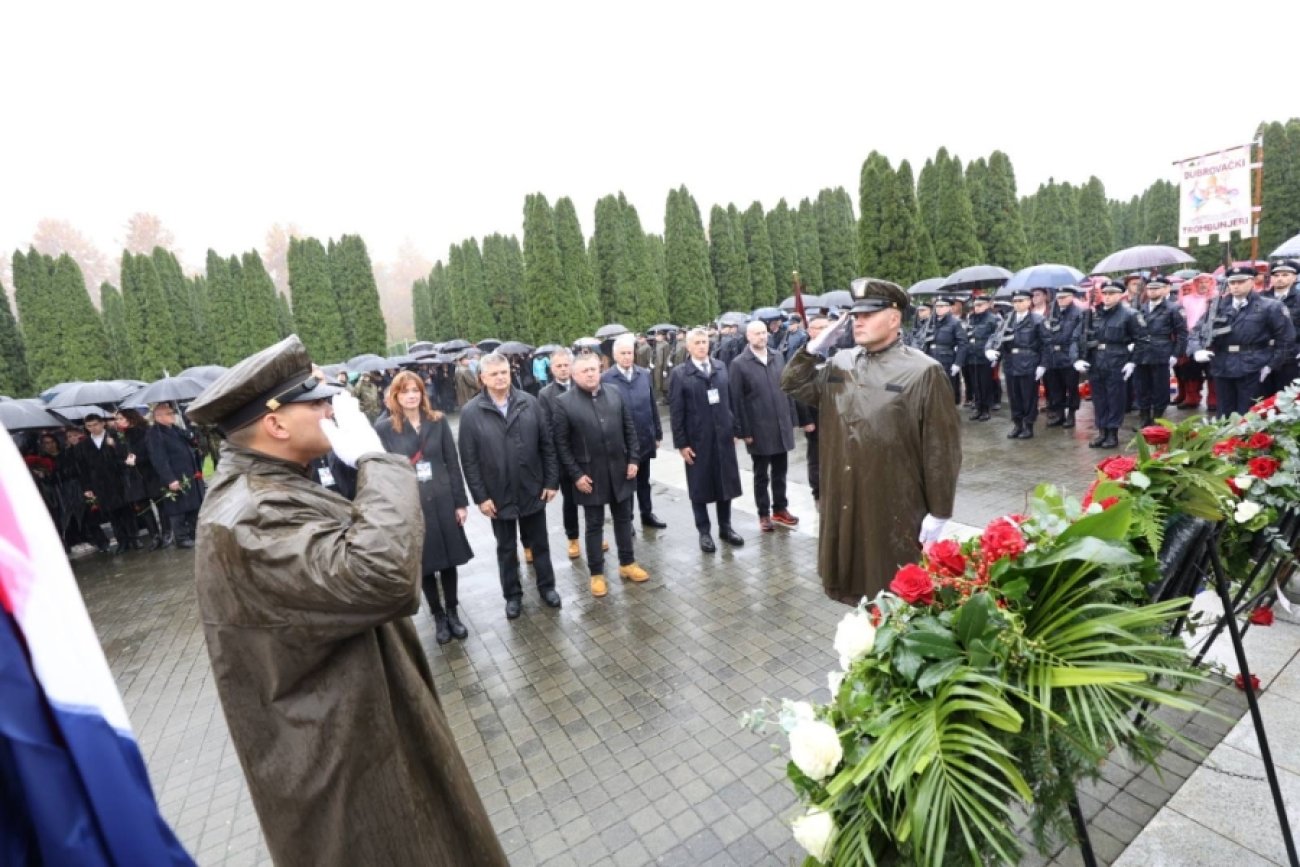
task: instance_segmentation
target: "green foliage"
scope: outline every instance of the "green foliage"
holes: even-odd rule
[[[175,336],[175,350],[178,363],[182,369],[204,363],[206,356],[205,339],[202,330],[202,318],[194,306],[194,300],[177,258],[172,252],[160,247],[155,247],[150,255],[162,286],[164,296],[170,312]],[[105,307],[101,296],[101,308]]]
[[[124,301],[118,289],[105,281],[100,288],[102,318],[110,351],[109,355],[110,375],[114,378],[134,378],[136,367],[127,322],[127,315]]]
[[[824,291],[823,260],[818,229],[816,209],[808,198],[800,201],[794,220],[795,232],[796,262],[801,282],[809,293],[818,294]]]
[[[1300,234],[1300,141],[1292,142],[1291,138],[1300,138],[1300,122],[1294,119],[1286,125],[1276,121],[1262,126],[1263,160],[1262,196],[1259,231],[1261,253],[1266,254],[1294,235]]]
[[[496,323],[489,305],[483,277],[483,265],[481,252],[477,239],[471,238],[458,245],[453,245],[450,262],[453,305],[465,339],[475,343],[488,338],[509,339],[509,335],[499,337],[496,333]]]
[[[1142,214],[1141,243],[1178,245],[1178,187],[1170,181],[1160,180],[1152,184],[1144,193],[1141,200]]]
[[[121,262],[122,295],[126,311],[126,323],[134,364],[135,375],[141,379],[152,380],[178,372],[181,368],[177,351],[176,330],[172,321],[171,312],[152,258],[146,255],[134,255],[124,250]]]
[[[363,353],[383,354],[387,345],[387,331],[381,309],[376,281],[366,245],[359,235],[344,235],[336,242],[330,240],[328,248],[328,259],[330,284],[342,316],[345,337],[346,355],[351,356]]]
[[[619,312],[623,322],[630,330],[643,331],[652,325],[669,319],[668,304],[650,261],[650,254],[646,239],[637,211],[620,193],[619,200],[624,222],[625,283],[631,290],[622,294],[624,306]]]
[[[274,291],[276,332],[277,339],[282,339],[296,332],[291,309],[288,298],[282,293]]]
[[[524,254],[525,274],[524,295],[527,300],[528,331],[535,345],[551,341],[567,344],[582,335],[587,325],[584,316],[585,311],[574,286],[565,282],[557,236],[557,222],[546,197],[539,192],[526,197],[524,209]]]
[[[665,300],[666,306],[666,251],[663,236],[648,232],[645,236],[645,240],[648,259],[655,283],[656,290]]]
[[[965,188],[961,162],[954,157],[943,162],[938,193],[938,213],[935,232],[932,238],[936,255],[941,271],[946,273],[971,265],[980,264],[984,257],[984,252],[976,235],[976,227],[971,203]]]
[[[483,260],[484,282],[495,322],[495,333],[506,338],[526,339],[531,332],[528,309],[525,304],[524,273],[516,239],[506,237],[498,233],[484,237],[483,243]]]
[[[1029,246],[1016,195],[1014,172],[1009,158],[1002,151],[995,151],[990,155],[986,169],[979,160],[983,174],[979,182],[978,200],[971,198],[977,225],[977,234],[988,262],[1000,265],[1014,271],[1030,264]]]
[[[745,247],[752,290],[753,307],[774,306],[782,299],[778,295],[773,264],[774,260],[765,213],[760,202],[754,201],[742,216]]]
[[[792,292],[792,274],[798,266],[795,224],[794,215],[785,200],[781,199],[774,208],[766,217],[769,241],[772,249],[774,284],[774,304]]]
[[[206,275],[196,275],[185,279],[185,288],[188,299],[188,305],[192,312],[196,333],[203,335],[203,342],[199,347],[198,364],[216,364],[217,351],[212,342],[212,333],[209,327],[209,299]]]
[[[942,179],[947,164],[951,159],[945,147],[940,147],[933,159],[927,159],[920,172],[917,184],[917,195],[919,212],[928,234],[932,240],[936,239],[940,230],[939,220]]]
[[[447,269],[439,259],[431,270],[429,277],[429,300],[431,319],[431,332],[427,339],[440,341],[449,340],[463,333],[456,325],[451,296],[450,277]]]
[[[59,339],[60,321],[53,289],[53,260],[31,249],[25,254],[15,249],[12,261],[16,304],[22,333],[25,339],[24,349],[32,388],[38,391],[60,382],[63,369]]]
[[[891,172],[884,178],[886,194],[882,202],[880,232],[878,240],[876,271],[866,274],[890,280],[906,287],[922,279],[939,276],[939,270],[930,241],[918,213],[910,164],[904,159],[896,172]]]
[[[332,363],[345,360],[349,357],[348,338],[337,296],[332,286],[330,262],[326,248],[315,238],[295,238],[291,238],[287,257],[293,317],[297,333],[313,358],[321,363]],[[209,265],[209,278],[210,294],[215,295],[216,286],[210,256]],[[237,358],[222,363],[232,364]]]
[[[886,242],[884,235],[895,228],[886,223],[885,211],[894,193],[892,189],[893,171],[887,158],[873,150],[863,162],[859,179],[859,216],[857,224],[857,275],[885,276],[881,261]],[[915,235],[903,229],[899,234]]]
[[[748,260],[744,245],[743,226],[734,225],[730,210],[714,205],[710,213],[709,236],[709,247],[711,271],[718,291],[719,305],[722,310],[738,310],[747,311],[753,308],[753,290],[748,268]]]
[[[708,247],[698,206],[685,185],[669,191],[665,210],[665,263],[667,296],[672,321],[686,327],[702,324],[717,316],[720,311],[717,290],[710,267]]]
[[[857,224],[854,217],[851,198],[842,186],[833,189],[827,188],[820,191],[815,206],[822,259],[823,290],[848,289],[856,271]]]
[[[22,334],[10,304],[8,293],[0,282],[0,392],[7,396],[16,397],[26,396],[32,392],[33,385],[28,367],[25,347]]]
[[[1031,256],[1034,262],[1081,265],[1074,260],[1069,215],[1065,198],[1067,194],[1050,178],[1046,184],[1041,184],[1034,196],[1033,217],[1030,236]],[[1095,262],[1083,267],[1091,267]]]
[[[416,341],[435,341],[435,331],[432,308],[432,298],[430,293],[429,278],[416,278],[412,286],[412,318]]]
[[[589,323],[604,321],[603,311],[584,237],[576,210],[571,198],[562,197],[556,201],[554,209],[555,232],[563,284],[573,296],[576,309],[575,314],[586,326],[583,332],[593,330]]]
[[[246,320],[243,328],[245,355],[250,355],[277,342],[281,335],[281,318],[277,304],[277,292],[273,282],[266,271],[260,256],[256,251],[248,251],[241,256],[240,291],[242,298],[242,307]]]

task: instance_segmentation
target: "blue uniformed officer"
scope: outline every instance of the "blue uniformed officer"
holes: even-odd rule
[[[1155,418],[1163,416],[1169,405],[1169,379],[1179,357],[1185,354],[1188,334],[1185,316],[1180,306],[1168,298],[1170,285],[1166,277],[1155,275],[1145,285],[1146,299],[1135,309],[1140,336],[1134,351],[1137,403],[1140,416],[1139,427],[1152,424]]]
[[[1076,287],[1064,286],[1056,289],[1056,297],[1046,324],[1049,341],[1047,368],[1044,378],[1047,400],[1048,427],[1074,428],[1075,416],[1080,405],[1079,386],[1079,373],[1073,366],[1080,356],[1079,345],[1083,322],[1083,314],[1075,299]]]
[[[924,351],[925,347],[934,324],[931,303],[925,299],[920,299],[914,305],[915,313],[911,325],[904,338],[905,345]]]
[[[1271,287],[1261,294],[1283,303],[1289,314],[1293,328],[1300,326],[1300,293],[1295,286],[1300,265],[1295,259],[1277,261],[1271,267]],[[1291,384],[1300,374],[1300,351],[1293,342],[1286,361],[1273,371],[1267,392],[1271,394]]]
[[[1003,328],[989,340],[985,354],[990,362],[996,362],[1002,354],[1007,356],[1003,368],[1006,375],[1008,395],[1014,426],[1007,436],[1013,439],[1032,439],[1038,408],[1038,382],[1045,374],[1048,349],[1048,334],[1042,317],[1030,310],[1031,292],[1027,289],[1012,292],[1013,310]]]
[[[966,322],[968,350],[973,347],[974,351],[967,351],[966,363],[970,372],[969,377],[973,407],[970,419],[974,421],[989,421],[990,409],[995,399],[995,386],[993,376],[993,365],[983,352],[977,348],[987,346],[989,340],[999,331],[1003,318],[992,309],[990,297],[978,296],[971,299],[972,311],[968,316]]]
[[[934,306],[933,326],[925,345],[921,347],[926,354],[941,364],[948,375],[950,383],[953,389],[956,403],[961,403],[961,369],[967,357],[967,336],[961,321],[952,315],[952,298],[942,297],[936,299]]]
[[[1195,360],[1208,364],[1215,386],[1219,413],[1225,417],[1235,413],[1244,414],[1265,391],[1267,382],[1273,369],[1282,367],[1288,359],[1289,346],[1294,342],[1294,331],[1284,303],[1257,295],[1253,291],[1255,269],[1249,266],[1234,266],[1226,271],[1227,294],[1217,298],[1189,342]]]
[[[1088,445],[1093,448],[1118,448],[1118,430],[1122,423],[1127,399],[1127,381],[1136,369],[1129,346],[1139,338],[1139,329],[1133,310],[1121,302],[1125,291],[1124,285],[1112,280],[1101,286],[1102,306],[1092,312],[1085,326],[1084,344],[1087,357],[1075,363],[1076,371],[1089,373],[1097,436]]]

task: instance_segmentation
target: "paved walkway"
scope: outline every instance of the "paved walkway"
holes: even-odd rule
[[[566,561],[557,511],[553,508],[551,542],[564,609],[547,610],[530,591],[518,622],[504,619],[489,523],[474,511],[467,531],[478,555],[462,572],[462,609],[471,638],[439,648],[423,610],[415,617],[445,711],[513,865],[742,865],[802,863],[786,825],[795,805],[775,736],[756,737],[739,730],[737,716],[769,697],[825,697],[825,673],[836,665],[830,642],[844,608],[824,598],[815,575],[816,525],[800,443],[791,466],[791,509],[804,519],[799,528],[759,536],[749,493],[734,504],[745,547],[704,556],[696,545],[682,464],[667,442],[654,467],[656,511],[670,527],[637,535],[637,556],[653,578],[640,587],[613,579],[607,599],[591,599],[582,560]],[[214,690],[193,597],[191,552],[166,552],[81,560],[75,565],[88,605],[134,724],[163,812],[202,866],[270,863]],[[1081,796],[1100,859],[1111,864],[1136,837],[1122,863],[1233,863],[1181,860],[1177,846],[1193,839],[1186,827],[1248,848],[1232,858],[1269,857],[1270,818],[1246,793],[1253,781],[1199,768],[1200,756],[1183,747],[1162,759],[1162,773],[1136,773],[1118,757]],[[955,521],[980,527],[993,516],[1019,510],[1035,484],[1051,480],[1077,493],[1085,487],[1098,452],[1085,448],[1087,421],[1072,432],[1040,429],[1032,442],[1008,442],[1005,419],[964,426],[965,461]],[[1208,750],[1215,768],[1249,771],[1249,740],[1231,723],[1200,718],[1193,725],[1170,720]],[[1271,684],[1300,644],[1293,627],[1280,625],[1249,636],[1268,644],[1262,676]],[[1269,689],[1267,708],[1282,718],[1300,706],[1300,668]],[[1205,700],[1235,721],[1245,711],[1241,695],[1230,686],[1213,688]],[[1300,775],[1300,747],[1280,743],[1281,723],[1274,741],[1279,764]],[[1212,822],[1208,793],[1232,806]],[[1077,864],[1077,853],[1064,848],[1054,863]],[[1300,776],[1294,776],[1291,802],[1300,806]]]

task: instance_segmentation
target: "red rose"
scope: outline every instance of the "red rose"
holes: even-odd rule
[[[1260,688],[1260,683],[1259,678],[1253,674],[1250,677],[1250,684],[1253,692],[1258,692]],[[1240,673],[1234,678],[1234,683],[1237,688],[1244,691],[1245,689],[1245,684],[1242,676]]]
[[[1262,415],[1266,412],[1275,408],[1276,398],[1275,394],[1251,407],[1250,411],[1258,415]]]
[[[1115,505],[1119,500],[1118,496],[1114,496],[1103,499],[1100,504],[1103,511],[1108,509]]]
[[[883,619],[881,610],[877,606],[873,605],[868,608],[869,614],[870,622],[873,627],[878,627]]]
[[[1270,478],[1278,470],[1281,462],[1277,459],[1272,457],[1263,456],[1250,459],[1247,464],[1249,473],[1257,478],[1264,479]]]
[[[1241,498],[1244,492],[1242,490],[1236,483],[1234,478],[1230,477],[1226,479],[1227,486],[1236,497]]]
[[[934,600],[935,584],[929,573],[919,566],[914,564],[909,564],[898,571],[889,586],[889,590],[910,604],[931,605]]]
[[[1017,525],[1003,518],[998,518],[988,524],[981,537],[981,548],[987,561],[992,562],[1007,557],[1014,559],[1025,550],[1026,543]]]
[[[1141,428],[1141,433],[1146,442],[1150,445],[1157,445],[1169,443],[1171,435],[1169,429],[1158,425],[1152,425]]]
[[[1136,458],[1129,456],[1117,455],[1105,459],[1098,463],[1097,469],[1110,479],[1115,480],[1122,480],[1136,468],[1137,463]]]
[[[1274,442],[1273,437],[1266,433],[1260,432],[1251,436],[1246,442],[1247,447],[1254,450],[1263,450],[1271,448]]]
[[[1269,626],[1273,625],[1275,617],[1274,613],[1271,607],[1258,607],[1250,613],[1248,620],[1252,624],[1262,626]]]
[[[1239,448],[1243,445],[1242,441],[1235,437],[1215,443],[1212,450],[1214,455],[1221,457],[1232,455]]]
[[[1094,494],[1101,480],[1094,480],[1085,493],[1082,499],[1082,506],[1086,509],[1092,504]]]
[[[956,540],[947,539],[931,544],[926,551],[926,558],[930,567],[938,574],[950,577],[958,577],[964,574],[966,570],[966,558],[962,555],[960,545]]]

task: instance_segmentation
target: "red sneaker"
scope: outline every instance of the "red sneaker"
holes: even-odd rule
[[[791,527],[797,526],[799,522],[799,518],[790,514],[788,510],[782,509],[773,512],[771,519],[774,523],[778,523],[784,526]]]

